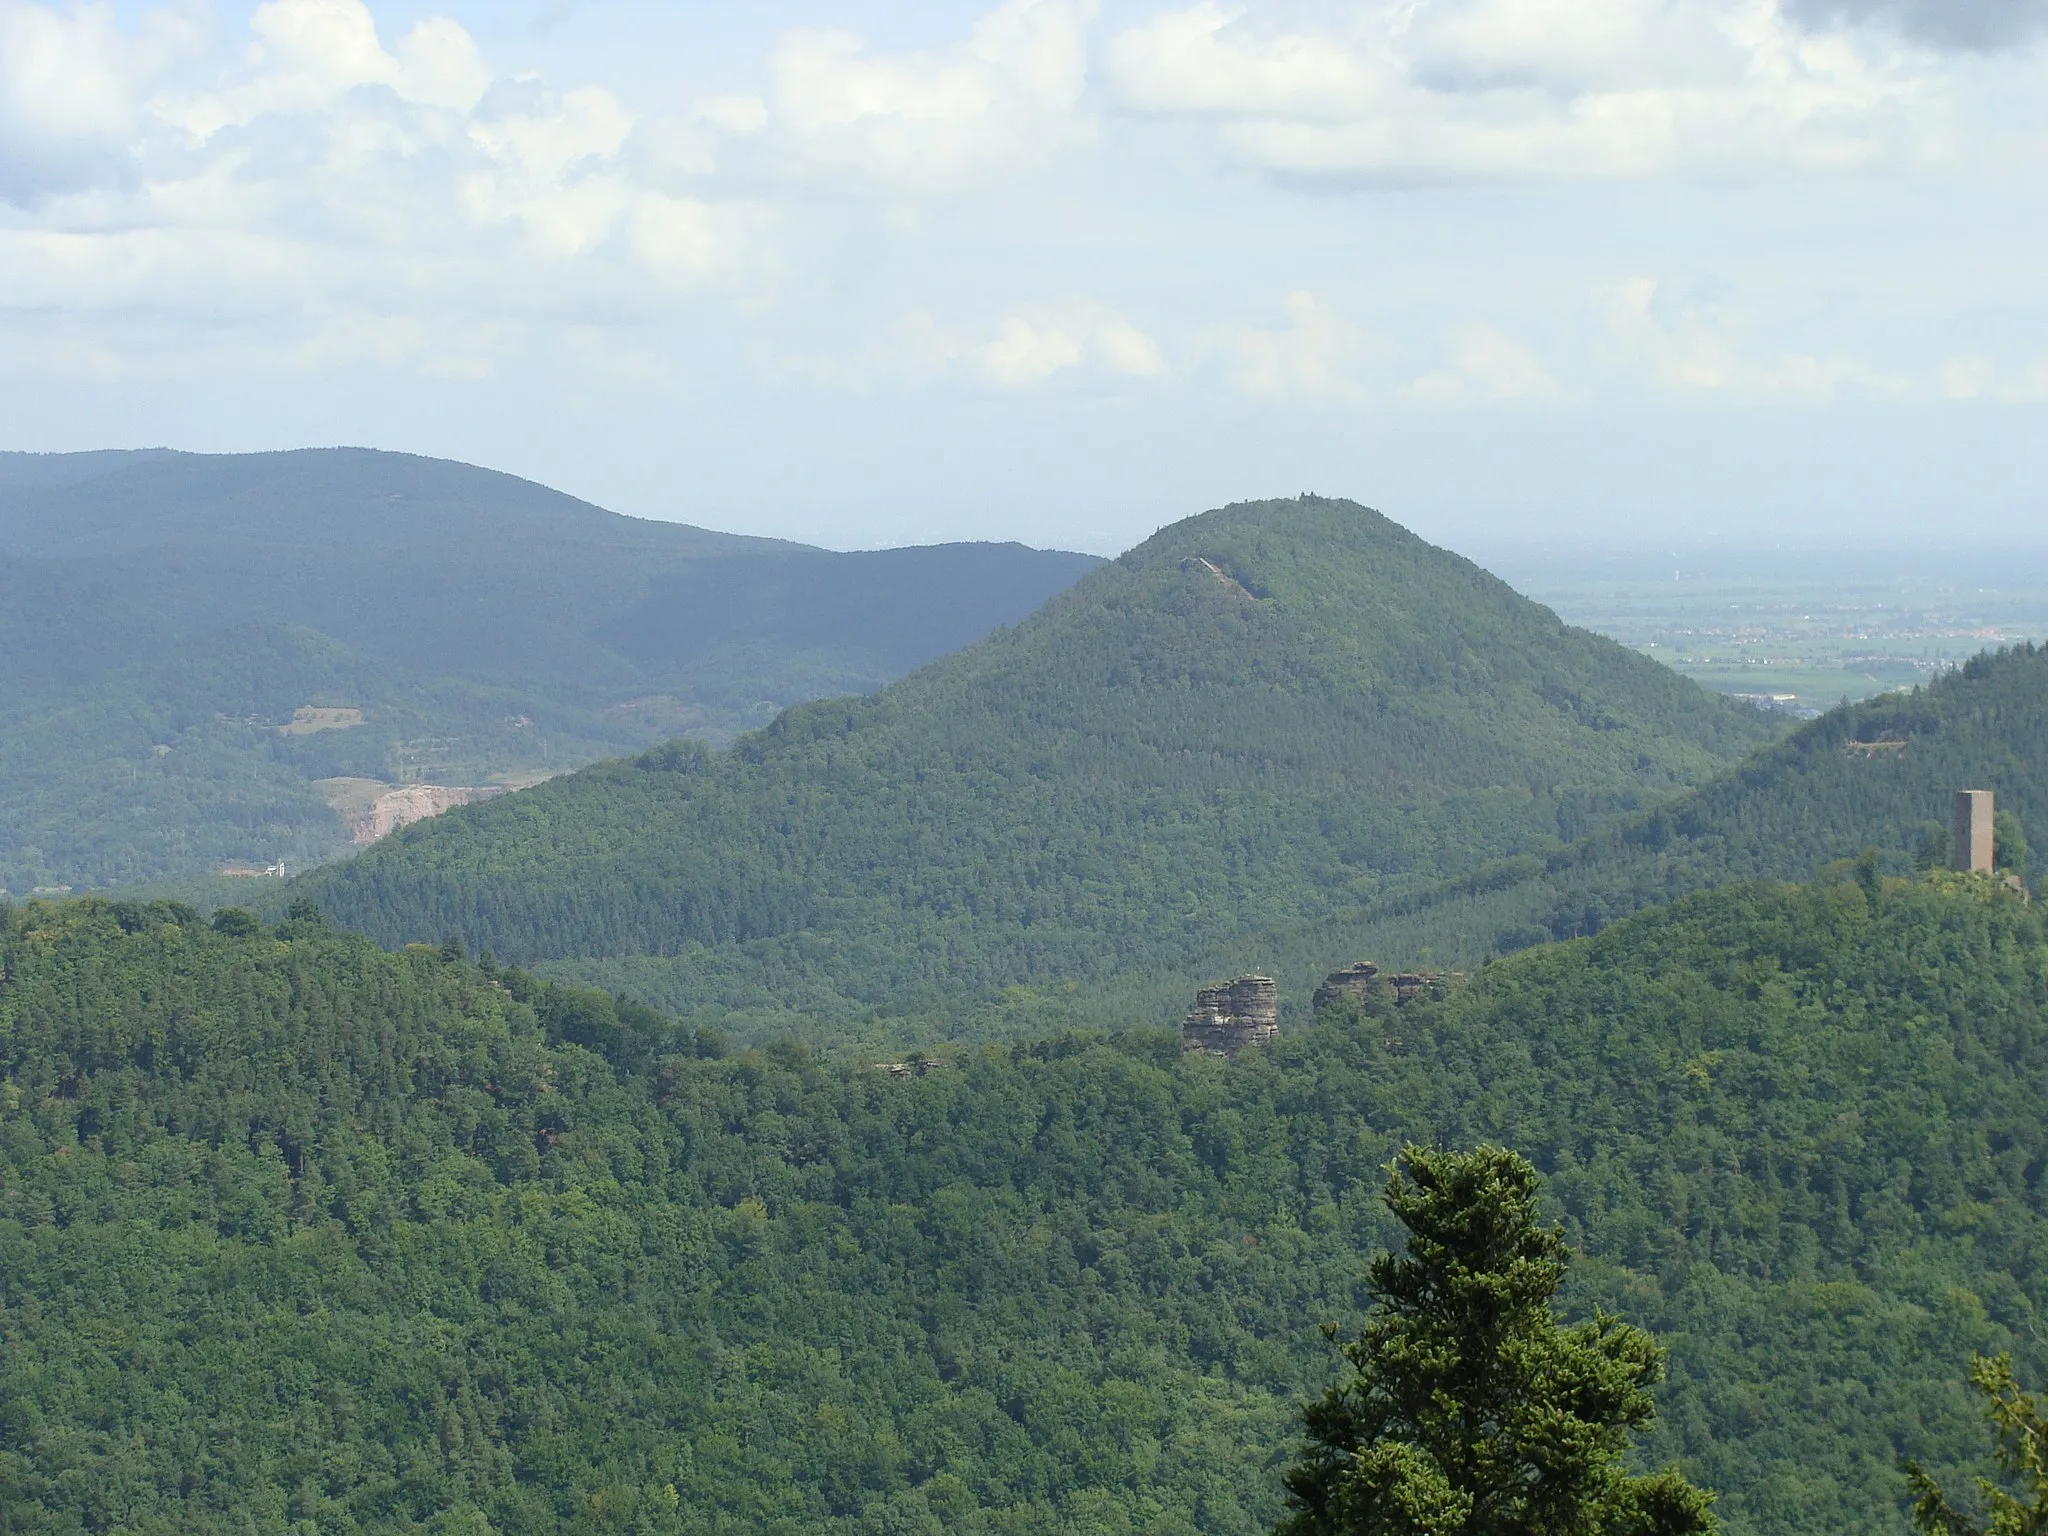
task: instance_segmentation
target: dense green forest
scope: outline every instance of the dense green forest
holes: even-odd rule
[[[1265,963],[1305,974],[1333,947],[1466,964],[1537,942],[1592,932],[1621,916],[1690,892],[1751,878],[1804,879],[1828,863],[1874,850],[1881,871],[1892,875],[1946,860],[1953,791],[1989,787],[2019,833],[2020,874],[2036,886],[2040,869],[2024,867],[2024,848],[2048,849],[2048,808],[2040,768],[2048,759],[2048,647],[2023,644],[1979,657],[1923,686],[1837,708],[1698,789],[1602,829],[1563,849],[1509,861],[1318,924],[1268,936],[1254,947]]]
[[[1088,556],[989,544],[841,553],[616,515],[532,483],[454,463],[356,449],[275,454],[0,454],[0,837],[0,890],[192,880],[227,862],[305,862],[337,852],[343,828],[309,782],[326,774],[470,784],[529,778],[681,736],[723,741],[800,700],[873,689],[1026,613],[1099,562]],[[360,709],[359,728],[284,741],[267,729],[305,705]]]
[[[33,903],[0,910],[0,1496],[7,1528],[26,1531],[1257,1532],[1275,1520],[1300,1405],[1337,1378],[1320,1323],[1356,1330],[1369,1260],[1397,1236],[1378,1196],[1397,1146],[1508,1143],[1532,1157],[1578,1257],[1566,1312],[1604,1305],[1649,1328],[1671,1354],[1646,1465],[1677,1461],[1738,1535],[1902,1529],[1904,1453],[1952,1486],[1976,1469],[1985,1436],[1962,1381],[1970,1354],[2014,1349],[2025,1378],[2044,1374],[2048,936],[2042,914],[1982,878],[1885,879],[1868,867],[1845,883],[1709,893],[1490,965],[1443,1001],[1332,1016],[1234,1061],[1184,1056],[1173,1037],[1145,1031],[934,1051],[921,1077],[817,1060],[793,1045],[741,1052],[626,1003],[463,960],[453,945],[387,954],[305,912],[278,927],[156,903]]]
[[[314,876],[309,892],[339,918],[389,943],[459,933],[473,945],[709,1017],[743,1033],[880,1031],[1019,986],[1043,990],[1190,965],[1219,941],[1320,917],[1570,837],[1706,779],[1773,735],[1774,723],[1596,635],[1570,628],[1474,566],[1354,503],[1310,498],[1239,505],[1180,522],[1087,577],[1036,615],[869,698],[805,705],[722,754],[676,745],[418,826],[360,859]]]

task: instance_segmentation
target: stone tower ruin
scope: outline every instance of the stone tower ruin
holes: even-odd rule
[[[1954,801],[1954,815],[1950,862],[1953,871],[1991,873],[1994,867],[1995,840],[1994,827],[1994,791],[1986,790],[1957,790]]]
[[[1247,1046],[1265,1045],[1278,1037],[1277,985],[1272,977],[1250,974],[1215,987],[1198,990],[1194,1008],[1186,1015],[1182,1027],[1182,1049],[1232,1057]]]

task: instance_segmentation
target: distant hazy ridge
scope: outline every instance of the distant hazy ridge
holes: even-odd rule
[[[129,882],[199,872],[223,861],[320,858],[347,844],[345,831],[308,782],[337,776],[479,784],[554,771],[686,733],[720,741],[802,699],[869,690],[1028,612],[1098,562],[1091,556],[972,544],[848,554],[621,516],[514,477],[435,459],[339,449],[219,457],[154,452],[0,456],[0,735],[0,887]],[[269,730],[306,704],[364,708],[364,724],[284,740]]]

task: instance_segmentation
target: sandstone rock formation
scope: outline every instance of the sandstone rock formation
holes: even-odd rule
[[[1425,971],[1384,974],[1374,962],[1360,961],[1328,975],[1313,995],[1312,1006],[1316,1011],[1345,1002],[1363,1003],[1384,988],[1397,1006],[1422,996],[1441,997],[1446,989],[1456,978],[1456,972]]]
[[[1370,961],[1360,961],[1328,975],[1313,994],[1312,1007],[1316,1012],[1345,1001],[1364,1002],[1379,989],[1380,973],[1377,964]]]
[[[944,1065],[942,1058],[913,1058],[905,1061],[874,1063],[873,1070],[885,1073],[893,1078],[920,1078]]]
[[[1182,1022],[1182,1049],[1232,1057],[1245,1047],[1266,1044],[1278,1037],[1277,986],[1271,977],[1251,975],[1198,991],[1193,1008]]]

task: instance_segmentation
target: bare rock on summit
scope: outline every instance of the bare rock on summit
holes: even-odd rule
[[[1313,994],[1312,1007],[1316,1012],[1346,1001],[1363,1003],[1378,990],[1380,978],[1379,965],[1370,961],[1361,961],[1329,974]]]

